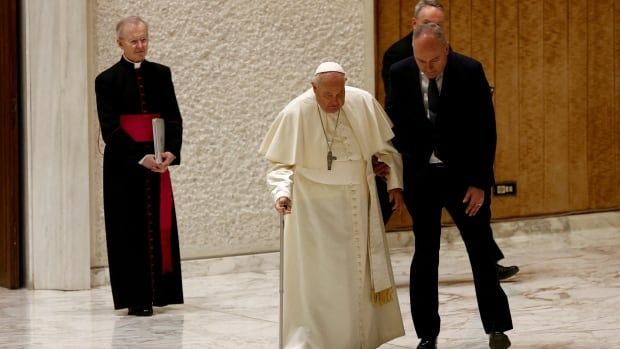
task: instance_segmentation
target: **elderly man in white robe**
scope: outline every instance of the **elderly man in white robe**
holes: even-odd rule
[[[318,67],[312,80],[312,88],[290,102],[277,117],[260,147],[260,151],[272,164],[266,179],[272,190],[276,210],[286,217],[284,240],[283,344],[285,348],[325,349],[375,348],[392,339],[404,335],[403,323],[399,307],[371,161],[373,154],[392,168],[386,178],[390,199],[394,210],[400,210],[403,204],[402,191],[402,159],[390,142],[392,137],[391,122],[377,101],[366,91],[345,85],[346,73],[338,63],[326,62]]]

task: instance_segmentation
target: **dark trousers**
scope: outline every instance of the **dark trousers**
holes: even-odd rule
[[[490,206],[490,196],[487,189],[484,203],[477,214],[471,218],[465,214],[466,205],[462,203],[467,187],[446,168],[430,168],[417,172],[415,178],[405,178],[404,200],[413,220],[413,230],[415,238],[415,250],[410,272],[410,295],[412,316],[417,335],[422,338],[435,338],[440,332],[440,318],[438,310],[438,273],[442,208],[445,207],[457,226],[465,244],[472,270],[478,306],[484,329],[486,333],[494,331],[506,331],[512,328],[511,315],[507,298],[499,283],[496,272],[496,255],[490,222],[491,215]]]
[[[387,185],[385,181],[379,177],[375,176],[379,199],[380,206],[384,223],[386,224],[390,218],[393,212],[391,203],[389,201],[389,196],[387,190]],[[504,258],[504,256],[501,250],[493,238],[492,243],[492,254],[496,262]]]

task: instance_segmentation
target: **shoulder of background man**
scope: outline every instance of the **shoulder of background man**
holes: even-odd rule
[[[410,33],[393,44],[386,50],[383,56],[383,62],[382,62],[384,69],[389,70],[390,66],[395,63],[403,59],[408,57],[413,56],[412,41],[412,37],[413,33],[411,31]]]
[[[399,61],[405,58],[413,55],[412,41],[412,37],[413,33],[411,31],[409,34],[397,41],[393,44],[385,51],[383,59],[385,65],[386,61],[394,62]]]

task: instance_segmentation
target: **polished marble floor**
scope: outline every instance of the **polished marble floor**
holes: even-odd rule
[[[278,335],[278,270],[265,267],[263,271],[241,272],[208,276],[186,275],[184,282],[186,304],[156,309],[156,316],[149,318],[129,317],[124,311],[112,311],[111,294],[108,285],[86,291],[41,291],[0,289],[0,348],[214,348],[219,349],[276,348]],[[537,225],[542,231],[531,229],[527,233],[502,234],[497,239],[507,257],[503,264],[518,264],[522,270],[517,276],[502,284],[510,300],[515,330],[508,332],[515,348],[577,349],[584,348],[620,348],[620,231],[616,225],[588,228],[587,224],[577,229],[549,229],[544,225]],[[442,317],[442,331],[438,341],[440,349],[457,348],[467,349],[488,348],[478,315],[469,267],[460,239],[446,239],[442,244],[440,275],[440,310]],[[408,271],[412,248],[393,248],[392,258],[407,335],[394,340],[380,348],[415,348],[418,342],[411,323],[408,296]],[[277,253],[264,258],[277,261]]]

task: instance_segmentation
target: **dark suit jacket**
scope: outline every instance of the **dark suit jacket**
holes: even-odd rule
[[[434,148],[433,137],[437,138],[437,146],[444,162],[457,176],[466,185],[488,190],[494,182],[493,166],[496,146],[496,131],[494,110],[489,85],[480,62],[450,50],[444,72],[440,98],[440,109],[435,131],[426,114],[420,84],[420,72],[413,57],[399,61],[391,67],[390,76],[393,98],[387,110],[394,124],[395,139],[394,144],[403,155],[405,183],[405,190],[409,181],[417,179],[416,174],[427,168],[429,159]]]
[[[387,106],[391,101],[390,71],[391,66],[395,63],[409,57],[413,56],[412,40],[413,32],[410,33],[393,44],[385,51],[382,63],[382,73],[381,73],[383,81],[385,94],[385,105]]]

